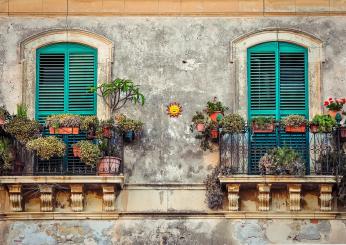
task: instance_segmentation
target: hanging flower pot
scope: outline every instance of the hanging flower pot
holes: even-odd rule
[[[135,135],[134,131],[130,130],[132,131],[128,131],[124,133],[124,140],[127,142],[131,142],[135,139]]]
[[[62,134],[64,135],[69,134],[79,134],[79,128],[77,127],[64,127],[56,128],[50,127],[49,130],[50,134]]]
[[[329,115],[333,118],[335,119],[337,113],[340,113],[341,115],[341,111],[339,110],[328,110],[328,115]]]
[[[98,175],[103,176],[109,176],[118,174],[119,172],[121,161],[121,159],[117,157],[109,156],[105,156],[99,161],[98,166]]]
[[[340,127],[340,134],[341,138],[346,138],[346,127]]]
[[[74,145],[73,148],[73,153],[74,157],[80,157],[81,155],[81,147],[77,146]]]
[[[205,130],[205,124],[203,123],[200,123],[196,124],[196,130],[199,132],[204,132]]]
[[[286,126],[285,128],[285,132],[290,133],[305,133],[306,129],[306,125],[302,125],[298,126]]]
[[[218,130],[216,129],[212,129],[211,128],[210,135],[212,139],[217,139],[218,137]]]
[[[223,116],[222,112],[220,111],[216,111],[212,113],[211,112],[210,116],[209,116],[212,121],[217,122],[219,118],[219,120],[221,120]]]
[[[267,124],[261,127],[258,124],[254,123],[252,125],[252,132],[255,133],[271,133],[273,132],[275,127],[274,123]]]
[[[103,137],[107,138],[111,138],[112,134],[111,127],[103,127],[102,129],[102,133]]]

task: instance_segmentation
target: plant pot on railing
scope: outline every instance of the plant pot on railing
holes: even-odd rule
[[[74,157],[79,157],[80,159],[81,155],[81,147],[79,146],[74,145],[73,148],[73,153]]]
[[[298,126],[286,126],[285,128],[285,132],[290,133],[305,133],[306,131],[306,125],[302,125]]]
[[[214,112],[209,115],[210,119],[214,122],[216,122],[222,119],[223,115],[221,111],[216,111]]]
[[[79,134],[79,128],[77,127],[63,127],[57,128],[49,127],[49,133],[52,134],[63,134],[63,135],[67,134],[71,134],[76,135],[74,134]]]
[[[283,119],[282,119],[281,123],[284,128],[285,128],[285,132],[290,133],[305,133],[306,131],[306,126],[308,122],[307,121],[303,115],[288,115],[288,116]]]
[[[217,139],[218,137],[218,129],[214,128],[216,129],[211,129],[210,132],[210,137],[213,139]]]
[[[317,125],[310,125],[310,132],[313,133],[318,133],[319,131],[319,126]]]
[[[340,127],[340,137],[342,138],[346,138],[346,127]]]
[[[103,127],[102,129],[102,133],[103,137],[107,138],[111,138],[112,134],[112,128],[110,127]]]
[[[203,123],[198,123],[197,125],[196,123],[196,128],[197,132],[204,132],[205,130],[205,124]]]
[[[335,119],[336,116],[339,112],[341,115],[341,110],[328,110],[328,115],[329,115],[333,118]]]
[[[252,132],[255,133],[270,133],[274,132],[275,124],[273,123],[267,124],[261,127],[258,124],[254,123],[252,125]]]
[[[119,172],[121,161],[121,159],[117,157],[110,156],[106,156],[101,159],[100,160],[98,164],[98,175],[103,176],[109,176],[118,174]]]

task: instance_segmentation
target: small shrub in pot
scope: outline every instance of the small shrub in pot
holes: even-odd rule
[[[26,145],[28,149],[36,152],[37,156],[41,158],[43,160],[48,160],[52,158],[53,157],[63,157],[65,154],[66,146],[64,142],[56,137],[52,136],[48,136],[50,137],[42,137],[28,141]]]

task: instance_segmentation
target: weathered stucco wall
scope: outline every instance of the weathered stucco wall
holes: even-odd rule
[[[215,219],[203,220],[199,219],[193,220],[164,220],[160,219],[152,220],[148,219],[146,220],[91,221],[43,221],[39,222],[31,221],[19,222],[6,222],[0,223],[0,243],[9,245],[16,244],[28,245],[83,244],[87,245],[130,244],[206,244],[220,245],[224,244],[243,245],[247,244],[256,245],[268,244],[313,243],[344,243],[346,240],[346,223],[339,220],[325,221],[304,220],[300,221],[284,220],[221,220]]]
[[[326,62],[322,65],[322,96],[346,96],[345,78],[346,50],[346,17],[338,17],[295,17],[257,18],[241,17],[237,18],[217,17],[96,17],[71,17],[67,19],[62,17],[0,17],[0,104],[4,103],[13,113],[17,103],[21,102],[22,65],[20,61],[20,42],[31,35],[55,28],[72,28],[83,29],[103,35],[115,43],[114,62],[112,67],[113,77],[127,77],[140,84],[148,100],[145,106],[134,111],[133,106],[127,113],[131,116],[135,116],[145,122],[145,134],[142,141],[126,149],[125,158],[126,180],[131,183],[173,182],[188,183],[200,183],[213,165],[218,163],[218,153],[201,152],[199,143],[189,131],[189,124],[193,113],[203,108],[207,100],[216,95],[229,106],[233,105],[234,93],[234,71],[230,62],[230,41],[247,33],[268,27],[291,28],[310,33],[324,41]],[[184,110],[183,115],[177,119],[171,119],[165,113],[166,105],[174,101],[181,103]]]

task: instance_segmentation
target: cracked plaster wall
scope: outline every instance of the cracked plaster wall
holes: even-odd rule
[[[103,245],[114,244],[148,244],[152,245],[159,244],[193,244],[197,245],[204,244],[210,244],[217,245],[226,244],[243,245],[247,244],[260,245],[264,244],[321,243],[346,243],[346,228],[345,223],[339,220],[328,221],[302,220],[298,221],[288,220],[219,220],[215,219],[207,220],[164,220],[160,219],[154,220],[146,220],[91,221],[44,221],[6,222],[0,223],[0,244],[44,245],[67,244]]]
[[[292,28],[313,34],[324,42],[326,61],[322,67],[322,96],[345,96],[346,92],[345,80],[346,52],[346,16],[336,17],[252,17],[123,17],[70,17],[66,20],[62,17],[0,17],[0,103],[4,103],[10,111],[14,112],[16,104],[21,101],[22,68],[19,58],[19,43],[30,35],[55,28],[65,28],[67,23],[69,28],[83,29],[103,35],[115,43],[113,70],[113,77],[127,77],[141,85],[147,99],[146,106],[135,111],[132,106],[127,114],[145,121],[145,135],[141,142],[127,148],[125,154],[127,183],[156,183],[161,182],[200,183],[213,166],[219,161],[217,153],[202,152],[199,147],[199,143],[189,131],[189,124],[193,113],[203,108],[207,100],[216,95],[230,107],[234,96],[234,75],[230,58],[230,41],[241,35],[267,27]],[[165,113],[166,105],[174,100],[183,106],[183,115],[177,119],[171,119]]]

